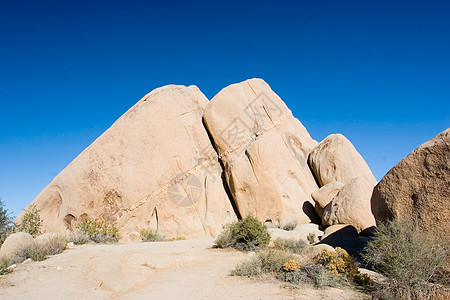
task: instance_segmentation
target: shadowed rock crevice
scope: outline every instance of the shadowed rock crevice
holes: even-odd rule
[[[243,218],[241,216],[240,214],[235,201],[233,197],[226,179],[225,174],[225,168],[223,162],[220,157],[218,160],[222,171],[220,175],[220,179],[222,182],[223,187],[231,204],[233,208],[233,210],[239,220]],[[219,155],[214,140],[211,135],[206,125],[203,116],[202,118],[202,124],[207,134],[212,147],[219,157]]]

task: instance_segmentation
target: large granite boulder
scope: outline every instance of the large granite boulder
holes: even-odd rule
[[[370,200],[373,188],[361,177],[355,177],[342,188],[329,204],[325,207],[323,215],[323,225],[327,226],[339,224],[348,224],[354,226],[358,232],[363,231],[376,225],[375,219],[371,212]]]
[[[334,181],[341,182],[345,184],[356,177],[360,177],[363,179],[373,187],[377,184],[377,182],[367,164],[349,140],[341,134],[332,134],[327,137],[317,145],[314,147],[309,156],[309,163],[320,185],[323,186]]]
[[[196,86],[187,87],[171,85],[156,89],[145,96],[124,114],[105,132],[66,167],[32,202],[40,210],[44,232],[62,232],[73,227],[73,219],[81,217],[100,217],[116,222],[122,234],[149,228],[156,229],[167,237],[182,237],[189,238],[215,236],[220,232],[222,225],[235,220],[236,216],[221,179],[222,169],[202,121],[204,109],[209,102]]]
[[[378,221],[406,218],[416,220],[419,227],[423,230],[440,230],[447,231],[450,227],[450,128],[437,135],[431,140],[418,147],[389,171],[374,189],[371,201],[372,211]]]
[[[2,257],[7,258],[15,255],[17,252],[30,247],[33,246],[34,242],[35,242],[33,238],[30,234],[23,232],[16,232],[18,233],[14,233],[7,237],[1,246],[0,251],[0,258]]]
[[[253,79],[230,85],[222,90],[214,97],[206,108],[204,114],[204,120],[214,142],[225,169],[225,178],[240,213],[243,217],[252,214],[261,221],[270,221],[277,226],[293,222],[300,224],[309,223],[314,212],[313,203],[310,194],[318,188],[314,178],[307,164],[308,153],[317,143],[310,136],[303,125],[295,118],[280,97],[274,93],[267,83],[260,79]]]

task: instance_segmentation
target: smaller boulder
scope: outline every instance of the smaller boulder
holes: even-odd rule
[[[61,234],[52,232],[48,232],[50,233],[45,233],[36,237],[35,240],[36,245],[44,245],[51,241],[55,239],[63,239],[63,237]]]
[[[303,234],[296,231],[287,231],[282,229],[276,228],[268,228],[267,230],[271,237],[271,241],[273,241],[277,239],[277,238],[288,239],[300,240],[301,239],[306,240],[306,239],[303,235]]]
[[[332,246],[325,244],[318,244],[307,248],[305,254],[308,258],[313,259],[320,255],[324,249],[325,250],[332,252],[336,252],[334,248]]]
[[[135,231],[133,231],[128,234],[123,236],[120,240],[119,243],[140,243],[142,242],[142,238],[140,233]]]
[[[309,156],[309,164],[320,185],[323,186],[331,182],[336,181],[347,183],[353,178],[358,176],[366,180],[369,185],[375,186],[377,182],[369,167],[350,141],[344,136],[340,134],[332,134],[327,137],[312,149]]]
[[[348,224],[354,226],[358,232],[360,232],[377,224],[371,210],[371,205],[370,201],[373,189],[365,180],[360,177],[356,177],[345,185],[327,206],[325,207],[323,215],[323,225],[327,226],[339,224]]]
[[[323,230],[322,232],[319,228],[319,225],[312,223],[308,223],[310,224],[304,224],[298,225],[292,230],[300,234],[302,240],[308,240],[308,236],[312,234],[313,234],[317,237],[315,238],[320,238],[323,234]]]
[[[323,213],[324,209],[332,200],[338,193],[339,191],[344,185],[342,182],[334,181],[325,185],[318,190],[312,193],[311,196],[315,202],[315,210],[321,219],[323,218]]]
[[[17,232],[19,233],[14,233],[12,234],[5,240],[0,249],[0,257],[8,257],[12,256],[16,253],[22,249],[32,246],[34,244],[34,240],[32,236],[30,234],[23,232]]]

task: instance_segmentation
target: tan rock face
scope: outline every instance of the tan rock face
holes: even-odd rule
[[[357,151],[349,140],[339,133],[330,135],[317,145],[311,152],[309,158],[309,163],[320,185],[323,186],[331,182],[336,181],[344,183],[347,183],[355,177],[359,176],[368,182],[370,185],[375,186],[377,182],[368,166],[362,157]]]
[[[325,185],[318,190],[312,193],[311,196],[315,202],[315,209],[320,218],[322,218],[324,209],[332,200],[338,193],[339,191],[344,185],[343,183],[335,181],[334,181]]]
[[[411,218],[416,219],[419,227],[424,230],[449,230],[450,224],[450,128],[436,136],[431,140],[421,145],[389,171],[374,189],[371,201],[372,212],[377,220],[382,221],[392,219]]]
[[[226,180],[241,216],[252,214],[262,221],[271,220],[275,225],[284,224],[295,221],[299,224],[309,223],[310,219],[307,214],[314,213],[310,193],[318,189],[314,178],[307,164],[308,153],[317,143],[310,136],[302,124],[292,116],[291,112],[282,101],[262,79],[252,79],[240,83],[231,85],[223,89],[214,97],[206,108],[204,114],[204,119],[225,168]]]
[[[365,180],[360,177],[355,177],[342,188],[329,204],[325,207],[323,215],[323,225],[328,226],[338,224],[348,224],[354,226],[357,230],[359,232],[376,225],[375,219],[371,212],[370,204],[370,200],[372,192],[372,188]]]
[[[157,89],[148,94],[122,116],[104,133],[59,174],[32,202],[41,212],[44,231],[64,232],[67,228],[71,228],[73,219],[85,216],[92,217],[101,217],[115,221],[123,234],[149,228],[156,229],[167,237],[183,237],[188,238],[214,236],[220,232],[222,224],[228,223],[236,218],[233,208],[223,186],[221,177],[222,169],[202,122],[203,111],[209,100],[194,86],[176,86],[172,85]]]

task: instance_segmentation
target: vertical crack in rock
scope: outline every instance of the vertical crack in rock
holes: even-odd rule
[[[223,162],[222,159],[218,158],[218,161],[220,165],[221,169],[221,176],[222,184],[230,202],[236,215],[238,219],[242,219],[241,215],[237,207],[237,205],[229,187],[225,176],[225,167]],[[213,149],[217,154],[219,158],[219,155],[216,145],[213,139],[211,134],[206,125],[204,118],[202,116],[202,124],[207,134]]]

